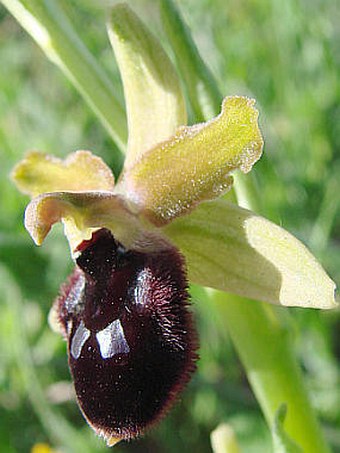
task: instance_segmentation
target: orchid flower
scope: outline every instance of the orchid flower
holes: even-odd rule
[[[162,416],[188,380],[197,359],[197,341],[191,313],[188,307],[187,281],[204,286],[279,305],[329,309],[335,306],[335,285],[305,246],[287,231],[264,218],[231,202],[225,194],[232,188],[234,171],[249,172],[262,155],[263,141],[258,124],[258,114],[254,100],[243,96],[226,97],[221,104],[221,114],[207,122],[188,126],[184,96],[175,69],[156,39],[126,5],[117,5],[112,11],[109,26],[109,35],[120,70],[124,87],[129,132],[124,169],[116,182],[111,170],[100,158],[88,151],[75,151],[64,160],[33,151],[13,170],[13,177],[20,191],[32,197],[25,214],[25,225],[36,244],[41,245],[54,223],[62,221],[76,268],[55,304],[52,317],[69,343],[69,361],[76,387],[78,402],[89,424],[112,445],[119,440],[137,436]],[[89,327],[82,313],[94,297],[104,303],[124,289],[121,298],[129,298],[131,290],[136,305],[152,300],[161,311],[156,324],[150,327],[152,332],[161,331],[162,339],[170,338],[176,349],[168,351],[167,360],[157,372],[165,382],[155,397],[149,384],[138,390],[150,393],[149,399],[128,395],[131,389],[126,383],[117,384],[124,398],[119,407],[136,407],[121,416],[107,412],[111,401],[100,401],[107,414],[98,414],[89,403],[94,397],[89,388],[95,379],[84,382],[86,373],[80,369],[82,358],[90,367],[85,346],[96,348],[90,337],[93,333],[99,346],[102,362],[116,368],[121,366],[115,359],[128,364],[134,348],[141,352],[141,360],[151,360],[144,350],[154,348],[155,342],[150,332],[135,326],[139,319],[146,323],[144,312],[131,320],[134,331],[130,334],[128,322],[115,312],[105,316],[96,327]],[[166,374],[176,368],[168,384]],[[151,374],[143,377],[149,380],[156,365],[150,365]],[[101,383],[106,385],[111,377],[109,373]],[[146,348],[137,345],[148,341]],[[134,370],[140,371],[143,367],[139,364]],[[145,412],[149,403],[150,413]]]

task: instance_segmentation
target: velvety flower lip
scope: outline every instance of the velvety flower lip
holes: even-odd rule
[[[189,297],[183,256],[168,243],[151,251],[127,250],[115,239],[110,231],[102,228],[94,233],[90,240],[81,242],[74,272],[62,289],[53,307],[60,330],[68,342],[69,364],[79,404],[84,416],[95,431],[104,437],[110,445],[122,439],[130,439],[140,435],[163,417],[174,402],[195,369],[197,357],[197,337],[192,314],[189,308]]]

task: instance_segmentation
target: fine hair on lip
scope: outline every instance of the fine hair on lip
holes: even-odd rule
[[[92,427],[109,441],[111,438],[128,439],[138,436],[162,417],[172,405],[196,368],[198,341],[190,306],[184,259],[176,248],[168,245],[162,249],[158,247],[153,251],[126,250],[113,236],[109,230],[101,229],[93,233],[92,239],[81,243],[76,268],[54,304],[68,342],[69,364],[79,404],[84,416]]]

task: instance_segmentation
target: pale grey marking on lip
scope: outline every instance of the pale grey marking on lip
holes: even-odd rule
[[[80,275],[78,279],[71,289],[65,301],[65,304],[67,312],[71,312],[71,313],[80,311],[82,305],[81,302],[85,288],[85,277],[84,275]]]
[[[76,360],[80,357],[82,349],[85,343],[90,336],[91,332],[85,326],[83,322],[84,321],[81,321],[72,339],[71,346],[71,354]]]
[[[100,348],[100,352],[103,359],[113,358],[112,357],[117,354],[129,353],[130,349],[125,337],[123,329],[120,320],[117,319],[111,323],[104,329],[95,334]]]
[[[136,304],[139,305],[147,305],[147,304],[149,300],[149,293],[148,289],[150,285],[146,283],[151,281],[152,277],[152,273],[151,273],[150,269],[147,268],[142,270],[139,274],[137,278],[137,286],[135,287],[134,294],[134,299]]]

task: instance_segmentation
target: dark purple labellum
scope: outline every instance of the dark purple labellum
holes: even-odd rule
[[[161,417],[174,401],[195,368],[197,341],[191,313],[188,309],[189,299],[183,259],[176,249],[169,246],[159,250],[145,253],[138,251],[127,250],[115,240],[109,230],[102,229],[94,233],[91,241],[84,241],[79,248],[80,254],[77,260],[77,266],[56,302],[59,319],[68,341],[69,364],[81,410],[91,426],[108,440],[133,438],[139,435]]]

